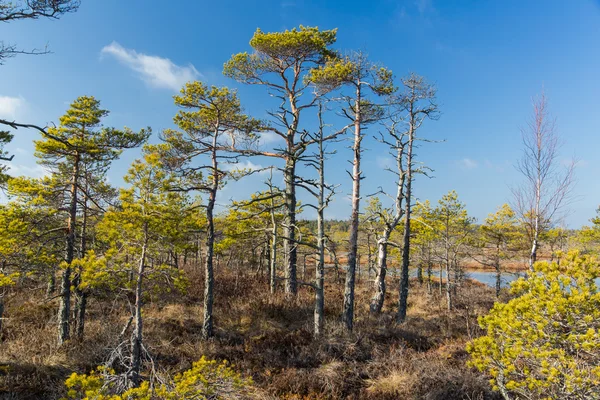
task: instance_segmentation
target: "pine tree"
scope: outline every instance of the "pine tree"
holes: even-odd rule
[[[283,170],[285,185],[284,197],[286,214],[284,224],[285,282],[285,291],[295,296],[297,292],[297,272],[296,215],[297,203],[296,196],[297,176],[296,167],[302,155],[315,140],[307,137],[302,129],[301,120],[308,109],[316,105],[317,97],[309,94],[310,81],[306,79],[308,73],[315,67],[324,63],[327,57],[334,54],[329,48],[336,40],[336,30],[320,30],[315,27],[302,27],[282,32],[265,33],[258,28],[249,44],[254,50],[253,54],[243,53],[234,54],[224,67],[224,74],[242,83],[263,86],[280,101],[277,111],[269,112],[273,122],[266,128],[282,139],[286,145],[273,151],[256,151],[252,154],[281,158],[285,163]]]
[[[104,167],[120,156],[123,149],[139,146],[149,135],[145,130],[135,133],[128,129],[120,130],[102,127],[101,120],[108,115],[108,111],[100,108],[100,102],[91,96],[82,96],[75,100],[65,114],[59,119],[60,126],[48,129],[49,136],[35,142],[36,154],[40,164],[50,169],[63,186],[67,193],[67,214],[66,241],[63,272],[60,291],[59,324],[59,344],[64,343],[70,336],[69,321],[71,297],[71,263],[75,259],[77,222],[81,195],[88,197],[85,190],[83,174],[85,165],[99,165]]]
[[[170,277],[176,276],[180,273],[173,267],[160,262],[160,256],[164,250],[163,244],[172,240],[178,221],[171,218],[175,203],[182,206],[178,210],[185,217],[190,216],[186,213],[188,201],[182,194],[170,191],[175,179],[168,174],[160,160],[159,154],[151,146],[144,149],[144,158],[133,163],[124,179],[130,188],[121,190],[119,206],[107,211],[99,227],[101,239],[110,244],[107,258],[115,272],[106,277],[106,268],[98,268],[94,265],[88,267],[85,281],[85,285],[93,285],[95,280],[112,279],[114,287],[124,287],[129,280],[135,300],[133,316],[133,331],[130,342],[130,365],[126,366],[128,370],[128,378],[136,387],[140,382],[140,374],[144,352],[143,341],[143,317],[142,310],[148,282],[157,277],[164,276],[166,282],[172,281]]]
[[[213,337],[213,327],[214,277],[213,266],[215,235],[214,220],[214,210],[218,190],[225,183],[225,179],[232,174],[224,168],[236,158],[236,153],[248,147],[255,139],[253,132],[260,126],[259,122],[243,114],[237,94],[227,88],[209,87],[198,81],[186,84],[179,95],[175,97],[175,102],[181,109],[173,119],[181,131],[168,130],[163,133],[164,140],[170,147],[165,153],[166,162],[171,165],[181,178],[181,185],[172,189],[179,191],[199,191],[209,194],[206,209],[207,232],[206,241],[204,316],[202,332],[204,338]]]

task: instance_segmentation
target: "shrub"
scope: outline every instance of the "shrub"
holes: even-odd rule
[[[115,393],[115,386],[109,377],[114,375],[114,371],[101,367],[87,375],[74,373],[65,381],[68,391],[68,399],[73,400],[152,400],[219,399],[248,399],[252,383],[251,379],[243,377],[229,366],[226,361],[219,363],[213,360],[208,360],[203,357],[197,362],[193,363],[192,368],[176,375],[171,382],[153,387],[146,380],[138,387],[127,390],[122,393]]]
[[[487,334],[469,343],[467,349],[472,358],[469,364],[492,375],[492,384],[508,400],[513,393],[517,398],[538,399],[579,399],[600,398],[600,293],[596,282],[600,274],[600,266],[594,258],[572,252],[567,255],[562,263],[538,262],[525,280],[521,278],[512,285],[511,290],[516,297],[505,304],[497,303],[488,315],[479,319],[480,326],[486,330]]]

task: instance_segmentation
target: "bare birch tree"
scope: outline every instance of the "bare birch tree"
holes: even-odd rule
[[[546,97],[544,93],[533,101],[533,115],[526,128],[522,130],[523,154],[517,165],[517,170],[524,176],[524,183],[512,189],[514,197],[514,209],[527,228],[531,246],[529,261],[529,268],[533,271],[533,264],[537,261],[540,237],[544,229],[550,226],[557,218],[572,198],[572,191],[574,184],[574,172],[575,162],[571,161],[564,167],[559,158],[559,139],[555,129],[555,120],[550,114]]]

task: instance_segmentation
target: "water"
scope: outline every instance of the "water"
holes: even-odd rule
[[[467,270],[465,272],[465,278],[480,282],[494,288],[496,284],[496,271],[480,270]],[[507,272],[503,271],[501,274],[501,288],[509,287],[511,282],[512,282],[520,277],[525,275],[525,272]],[[432,277],[439,278],[439,270],[432,270]],[[411,276],[416,277],[417,275],[417,269],[411,271]],[[444,279],[446,275],[445,271],[442,271],[442,276]],[[426,277],[426,269],[423,272],[424,277]]]
[[[491,287],[495,287],[496,283],[496,272],[492,270],[472,270],[466,269],[465,272],[466,278],[483,283]],[[511,272],[503,271],[501,274],[501,288],[509,287],[510,283],[522,276],[526,276],[526,272]],[[399,270],[395,268],[390,268],[388,271],[389,275],[399,277]],[[432,278],[439,278],[439,269],[432,269]],[[365,265],[361,265],[360,271],[361,275],[367,275],[367,268]],[[411,277],[417,277],[417,269],[411,269],[410,273]],[[326,268],[333,268],[334,264],[326,264]],[[345,265],[340,265],[340,269],[343,271],[345,269]],[[427,271],[423,270],[423,276],[426,277]],[[445,271],[442,271],[442,277],[445,278]]]

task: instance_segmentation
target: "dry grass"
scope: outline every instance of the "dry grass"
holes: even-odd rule
[[[485,378],[466,368],[464,345],[469,338],[479,334],[475,319],[493,304],[493,290],[481,285],[467,284],[459,293],[456,310],[449,314],[445,309],[444,298],[435,289],[431,295],[414,281],[411,288],[407,323],[399,326],[395,323],[397,283],[390,278],[384,312],[375,318],[367,310],[372,290],[364,276],[357,287],[355,333],[346,335],[338,321],[342,302],[342,285],[330,284],[326,291],[326,331],[320,341],[312,337],[313,292],[303,286],[296,299],[290,299],[280,292],[271,297],[264,277],[244,277],[219,270],[217,275],[215,313],[216,338],[207,342],[200,340],[202,309],[202,281],[195,269],[189,273],[194,283],[186,296],[171,295],[149,300],[145,307],[145,341],[159,367],[168,374],[186,369],[203,355],[212,358],[229,360],[242,372],[253,377],[261,398],[308,399],[496,399]],[[72,371],[87,372],[106,358],[116,337],[128,319],[126,306],[104,294],[91,298],[85,339],[81,344],[74,341],[59,349],[56,344],[56,300],[45,302],[43,290],[23,286],[12,294],[7,304],[5,327],[0,355],[0,399],[57,399],[63,392],[62,382]]]

